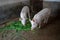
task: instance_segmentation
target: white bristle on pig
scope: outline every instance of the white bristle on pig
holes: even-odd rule
[[[39,24],[39,29],[41,26],[42,21],[45,23],[47,23],[48,19],[50,15],[50,9],[49,8],[45,8],[43,9],[36,14],[35,15],[31,21],[30,19],[31,25],[31,30],[35,29]]]
[[[19,20],[20,20],[23,25],[25,26],[27,18],[27,14],[30,14],[29,9],[29,7],[28,6],[24,6],[21,11]]]

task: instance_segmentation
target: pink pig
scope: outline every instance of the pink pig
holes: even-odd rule
[[[50,9],[49,8],[45,8],[43,9],[36,14],[35,15],[31,21],[30,19],[31,25],[31,30],[35,29],[39,24],[39,29],[41,26],[42,21],[45,23],[47,23],[48,19],[50,15]]]
[[[29,9],[29,7],[28,6],[24,6],[21,11],[19,20],[20,20],[23,25],[25,26],[27,18],[27,14],[30,14]]]

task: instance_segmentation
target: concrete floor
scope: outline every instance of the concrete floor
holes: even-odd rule
[[[0,35],[0,40],[60,40],[60,20],[55,20],[51,21],[50,24],[49,22],[47,26],[46,24],[46,26],[41,28],[41,29],[38,28],[34,31],[22,31],[10,30],[6,30],[1,32]]]

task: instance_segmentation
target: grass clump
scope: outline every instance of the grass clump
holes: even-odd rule
[[[27,19],[27,22],[25,26],[22,25],[21,21],[14,21],[8,25],[4,25],[6,26],[4,28],[0,28],[0,31],[5,30],[30,30],[31,29],[31,25],[29,21]]]

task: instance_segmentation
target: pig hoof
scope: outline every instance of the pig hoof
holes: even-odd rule
[[[39,28],[41,28],[40,25]]]

